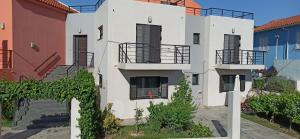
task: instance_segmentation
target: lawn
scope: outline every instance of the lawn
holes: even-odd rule
[[[298,132],[294,130],[290,130],[287,128],[279,124],[275,123],[271,123],[266,119],[259,117],[255,115],[251,115],[243,113],[241,115],[242,119],[243,118],[256,123],[261,125],[275,130],[289,135],[292,136],[296,137],[300,139],[300,132]]]
[[[116,139],[153,139],[170,138],[188,138],[190,137],[187,132],[178,132],[170,131],[162,129],[160,133],[156,133],[146,128],[148,127],[143,126],[141,129],[141,131],[142,135],[138,136],[131,135],[135,133],[135,126],[124,126],[126,127],[122,127],[118,133],[113,137],[111,138]]]

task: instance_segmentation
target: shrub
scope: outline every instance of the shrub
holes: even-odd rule
[[[150,107],[148,107],[148,112],[149,110],[150,114],[148,118],[148,122],[149,124],[154,130],[159,131],[160,128],[166,128],[178,130],[182,131],[188,129],[192,126],[193,123],[192,118],[193,120],[193,115],[196,110],[196,107],[192,100],[191,90],[190,87],[185,78],[182,78],[179,83],[179,87],[176,88],[176,92],[173,94],[171,102],[166,105],[162,103],[155,105],[151,103],[150,102]]]
[[[136,129],[136,133],[139,133],[140,126],[143,115],[143,112],[144,110],[140,108],[136,108],[135,111],[136,115],[135,113],[135,119]]]
[[[104,132],[106,135],[111,134],[117,133],[119,131],[121,124],[121,120],[117,118],[116,117],[112,112],[111,107],[112,109],[113,104],[111,103],[110,102],[103,112],[102,115],[103,128]]]
[[[200,124],[193,124],[193,125],[189,131],[188,130],[188,135],[191,137],[195,138],[198,137],[196,138],[201,137],[212,137],[212,131],[209,131],[211,130],[207,127]]]
[[[16,111],[15,101],[11,100],[4,100],[2,103],[2,115],[4,119],[11,120],[13,119]]]
[[[300,124],[300,93],[289,92],[288,93],[284,93],[280,95],[268,94],[270,95],[262,95],[255,97],[251,98],[249,104],[252,110],[253,110],[257,113],[263,113],[268,116],[271,115],[271,120],[273,120],[274,116],[279,115],[286,118],[290,120],[290,129],[292,124],[292,123],[299,124]]]
[[[295,90],[295,82],[291,80],[289,80],[283,77],[277,76],[275,77],[269,78],[266,85],[266,89],[267,91],[281,93]]]
[[[265,85],[265,80],[263,79],[255,79],[254,82],[253,86],[254,84],[254,88],[258,89],[261,93],[263,89],[264,89]]]

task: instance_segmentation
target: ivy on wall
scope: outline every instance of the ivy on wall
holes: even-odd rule
[[[9,81],[0,81],[0,101],[8,100],[29,99],[37,100],[40,99],[52,99],[61,102],[70,102],[72,98],[76,98],[80,103],[80,119],[78,119],[81,132],[81,139],[95,139],[99,130],[99,123],[100,111],[97,107],[97,93],[94,80],[92,74],[84,70],[80,71],[74,76],[70,78],[66,78],[51,82],[47,82],[32,80],[26,80],[18,83]]]

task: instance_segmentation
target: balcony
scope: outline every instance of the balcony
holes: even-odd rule
[[[153,45],[155,44],[137,43],[122,43],[120,44],[119,45],[119,62],[118,67],[119,69],[130,70],[187,70],[191,68],[190,61],[190,46],[184,45],[159,44]]]
[[[263,51],[245,50],[241,50],[230,49],[226,50],[217,50],[216,53],[216,68],[219,69],[263,69],[265,68],[264,64],[265,52]]]
[[[186,7],[187,11],[193,15],[198,16],[218,16],[234,18],[247,19],[253,20],[254,18],[254,13],[246,12],[242,11],[228,10],[229,9],[212,8],[205,9],[190,7]]]
[[[11,69],[12,67],[12,50],[1,50],[0,48],[0,69]]]

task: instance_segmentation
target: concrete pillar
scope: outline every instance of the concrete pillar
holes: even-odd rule
[[[237,75],[235,80],[235,84],[234,91],[230,92],[228,92],[228,138],[231,139],[240,139],[240,125],[241,117],[240,119],[241,113],[241,99],[240,84],[240,80],[239,75]]]
[[[80,102],[74,98],[73,98],[71,102],[71,115],[70,120],[71,118],[70,128],[71,130],[70,135],[70,139],[80,139],[80,135],[81,131],[80,131],[78,119],[80,118],[79,109],[80,111],[80,105],[79,107]]]
[[[296,83],[296,90],[300,91],[300,80],[297,80]]]

